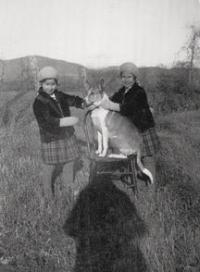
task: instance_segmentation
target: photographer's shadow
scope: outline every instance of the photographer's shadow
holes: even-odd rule
[[[139,247],[139,241],[144,236],[147,231],[145,224],[138,215],[135,205],[132,203],[127,195],[115,186],[109,176],[98,177],[81,192],[74,207],[65,223],[64,228],[65,233],[75,239],[77,248],[76,263],[74,269],[75,272],[127,272],[131,272],[135,271],[140,272],[147,271],[146,263],[142,253]]]

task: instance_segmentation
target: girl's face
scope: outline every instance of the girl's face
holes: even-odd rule
[[[126,87],[127,88],[132,87],[135,82],[135,76],[132,74],[127,72],[123,72],[121,76],[121,79],[122,85]]]
[[[57,84],[55,79],[47,79],[43,81],[41,85],[43,89],[43,91],[50,95],[54,93],[55,89],[57,88]]]

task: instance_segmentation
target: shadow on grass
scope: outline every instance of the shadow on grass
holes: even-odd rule
[[[147,229],[144,223],[138,214],[135,205],[130,200],[128,196],[114,185],[109,176],[97,178],[81,192],[64,226],[64,230],[66,234],[72,237],[76,240],[77,251],[76,262],[74,270],[76,272],[86,271],[89,272],[119,272],[123,271],[130,272],[136,271],[140,272],[147,271],[146,263],[142,253],[139,247],[139,243],[141,239],[146,233]]]

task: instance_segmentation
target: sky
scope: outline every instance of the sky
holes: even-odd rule
[[[0,0],[0,59],[10,59],[30,55],[40,55],[82,64],[91,67],[102,67],[116,65],[126,61],[131,61],[141,66],[171,65],[174,61],[180,49],[185,43],[187,39],[189,31],[189,25],[200,23],[200,0],[41,0]]]

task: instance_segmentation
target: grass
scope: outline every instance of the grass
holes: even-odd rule
[[[146,226],[147,230],[146,234],[139,239],[140,250],[146,264],[147,271],[156,272],[195,272],[200,271],[200,201],[199,195],[200,189],[199,181],[200,173],[199,165],[200,151],[199,131],[200,127],[200,112],[196,111],[157,117],[158,129],[162,144],[162,148],[158,157],[157,170],[158,174],[156,192],[151,188],[146,188],[143,184],[139,184],[139,196],[136,200],[129,191],[132,200],[135,206],[134,213],[137,213]],[[75,264],[77,252],[74,239],[64,232],[63,226],[74,207],[74,200],[70,191],[64,193],[57,187],[57,198],[55,202],[44,202],[42,195],[42,168],[39,150],[39,135],[37,126],[35,122],[15,128],[14,133],[7,128],[0,134],[0,145],[1,149],[0,164],[1,207],[0,228],[0,262],[8,262],[16,272],[31,271],[49,271],[72,271]],[[84,155],[84,171],[79,173],[75,182],[72,186],[73,190],[87,190],[88,170],[88,162]],[[124,249],[129,259],[118,258],[112,267],[112,271],[133,271],[126,268],[128,262],[133,259],[135,255],[128,256],[132,247],[122,247],[122,254]],[[109,234],[119,241],[121,236],[126,240],[128,234],[126,224],[123,232],[115,232],[116,228],[104,215],[103,228],[111,230]],[[81,122],[77,128],[77,136],[83,139]],[[121,215],[117,217],[119,227],[125,217],[123,209]],[[114,216],[122,208],[120,204],[114,210]],[[81,111],[73,111],[75,115],[80,115]],[[118,198],[114,198],[110,205],[116,202]],[[95,228],[96,238],[100,235]],[[137,271],[146,271],[144,267]],[[112,196],[112,189],[108,197]],[[85,209],[83,201],[81,206]],[[76,271],[80,271],[75,265]]]

